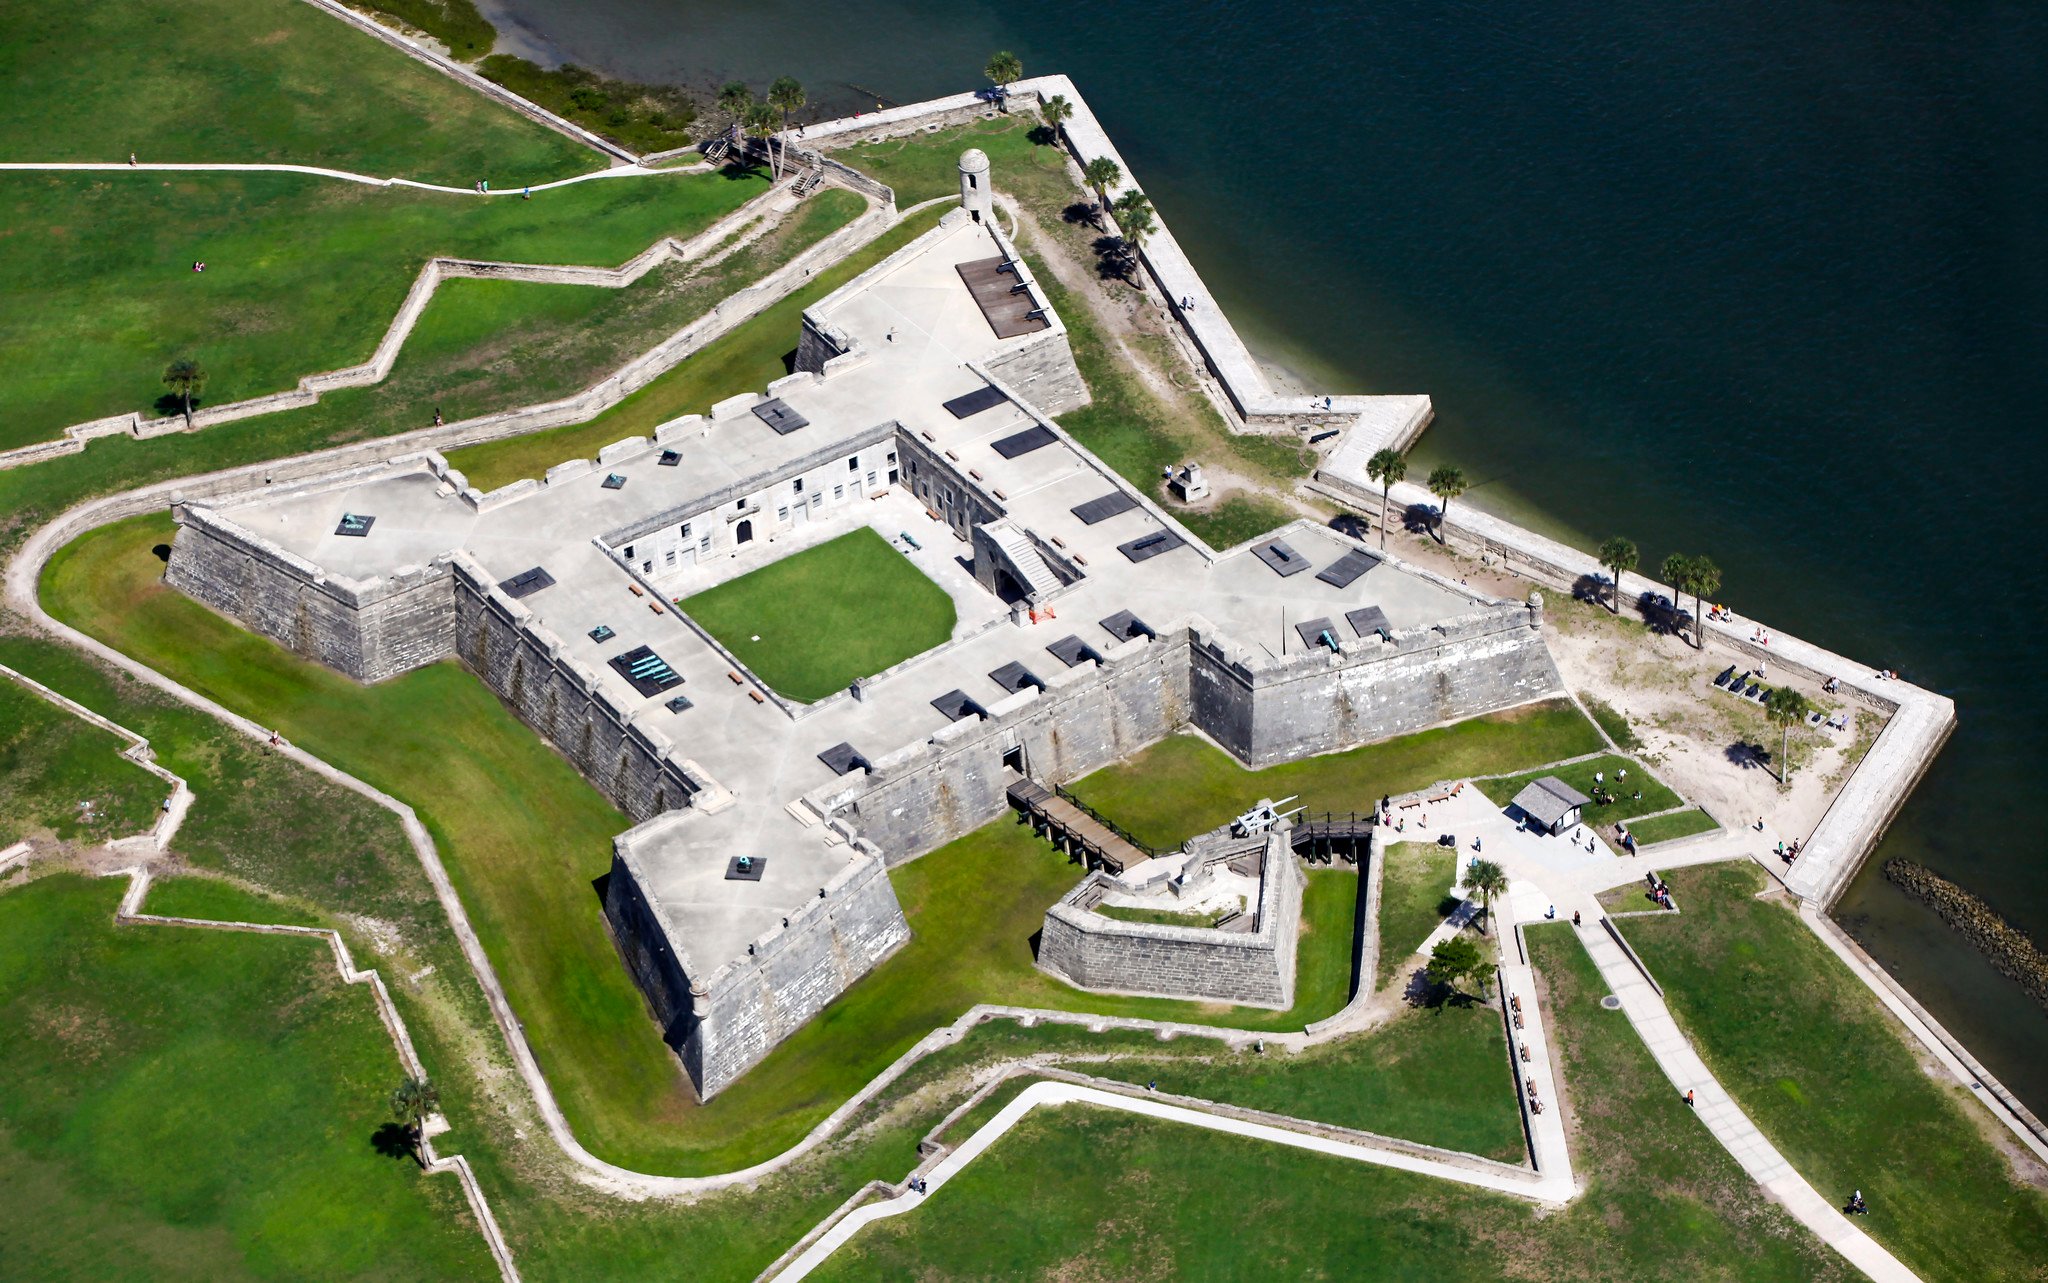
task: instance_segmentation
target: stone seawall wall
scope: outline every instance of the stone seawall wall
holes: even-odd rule
[[[1349,654],[1315,653],[1254,663],[1238,660],[1202,630],[1191,650],[1193,723],[1250,766],[1259,767],[1399,735],[1516,705],[1563,690],[1563,684],[1528,607],[1506,603],[1428,628],[1399,631],[1392,643],[1354,642]]]
[[[429,565],[401,567],[388,577],[358,582],[330,577],[315,566],[208,509],[182,506],[176,513],[180,524],[164,579],[171,586],[290,649],[364,682],[376,682],[447,657],[453,652],[454,615],[448,563],[438,559]]]
[[[616,704],[595,670],[564,655],[561,640],[533,622],[529,612],[502,592],[475,561],[458,552],[452,562],[455,651],[531,727],[573,763],[601,794],[637,822],[686,805],[705,786],[673,743],[658,733],[630,722],[627,710]]]
[[[1188,637],[1179,635],[1105,648],[1103,664],[1064,669],[1048,655],[1045,692],[1029,688],[989,707],[990,717],[962,719],[923,742],[881,757],[870,774],[812,795],[811,804],[822,813],[839,815],[866,840],[875,844],[892,864],[908,860],[987,823],[1008,807],[1003,756],[1021,748],[1029,776],[1050,783],[1063,783],[1124,758],[1186,724],[1188,717]]]
[[[688,1030],[679,1051],[702,1096],[707,1099],[721,1091],[911,937],[881,858],[857,853],[847,870],[824,889],[825,893],[789,916],[789,927],[769,932],[754,943],[751,954],[723,966],[709,979],[699,1004],[702,1014]]]
[[[1256,933],[1244,934],[1208,929],[1119,921],[1092,911],[1111,881],[1098,871],[1047,912],[1042,929],[1038,966],[1080,988],[1173,997],[1215,1000],[1284,1010],[1292,1005],[1303,883],[1298,865],[1284,838],[1268,845]]]

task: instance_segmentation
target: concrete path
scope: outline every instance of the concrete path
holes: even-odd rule
[[[1678,1027],[1664,1001],[1598,921],[1598,906],[1581,902],[1572,906],[1588,915],[1577,934],[1638,1033],[1679,1096],[1694,1092],[1694,1111],[1704,1125],[1766,1192],[1795,1218],[1877,1283],[1914,1283],[1917,1276],[1836,1209],[1851,1191],[1832,1191],[1824,1198],[1790,1165],[1718,1083]]]
[[[484,197],[520,197],[526,189],[537,192],[600,179],[691,173],[696,171],[694,166],[654,169],[634,164],[617,166],[538,184],[522,185],[516,183],[481,193],[470,187],[455,187],[395,177],[380,177],[330,168],[289,164],[258,163],[146,162],[131,165],[124,162],[0,162],[0,171],[86,172],[263,172],[292,173],[382,187],[402,187],[435,192]]]
[[[1534,1182],[1421,1157],[1403,1151],[1332,1139],[1241,1119],[1212,1114],[1180,1105],[1071,1083],[1040,1080],[1033,1083],[926,1174],[927,1192],[906,1191],[890,1199],[862,1206],[842,1218],[775,1278],[794,1281],[806,1277],[861,1229],[876,1221],[913,1211],[1009,1131],[1035,1107],[1079,1104],[1114,1110],[1428,1176],[1544,1202],[1564,1203],[1575,1193],[1569,1176],[1551,1176]]]

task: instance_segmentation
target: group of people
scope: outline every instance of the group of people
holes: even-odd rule
[[[1794,862],[1800,853],[1802,846],[1801,840],[1796,839],[1788,844],[1782,841],[1777,844],[1776,854],[1788,866]]]

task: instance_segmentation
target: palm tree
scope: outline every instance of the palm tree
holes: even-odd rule
[[[734,126],[741,126],[754,100],[751,90],[744,82],[735,81],[726,83],[720,90],[718,96],[718,106],[727,115]]]
[[[1444,543],[1443,524],[1448,511],[1449,502],[1466,491],[1468,484],[1461,468],[1453,465],[1441,465],[1430,472],[1427,481],[1427,489],[1442,500],[1436,524],[1439,543]]]
[[[1770,720],[1781,727],[1781,747],[1779,777],[1782,785],[1788,782],[1789,768],[1789,733],[1792,727],[1805,721],[1812,712],[1812,706],[1803,694],[1787,686],[1779,686],[1769,691],[1764,700],[1765,711]]]
[[[1141,190],[1133,188],[1120,195],[1113,207],[1114,216],[1121,230],[1127,254],[1127,270],[1132,283],[1141,290],[1145,288],[1140,257],[1143,243],[1157,227],[1149,199]]]
[[[782,145],[786,147],[790,114],[804,107],[807,100],[803,86],[794,77],[784,76],[774,81],[767,92],[767,101],[781,114]]]
[[[1702,649],[1705,617],[1702,609],[1704,596],[1717,594],[1722,583],[1722,573],[1718,565],[1704,555],[1690,559],[1692,572],[1689,587],[1695,601],[1694,621],[1695,644]]]
[[[1660,574],[1672,590],[1672,608],[1675,615],[1683,595],[1689,588],[1693,578],[1695,558],[1688,554],[1672,553],[1665,558],[1660,567]]]
[[[1006,50],[993,54],[985,65],[984,73],[994,86],[997,99],[1007,112],[1008,85],[1023,76],[1022,62],[1012,53]]]
[[[1490,934],[1491,905],[1496,897],[1504,895],[1507,889],[1507,878],[1501,867],[1494,862],[1483,860],[1474,860],[1468,867],[1465,879],[1466,886],[1479,900],[1485,915],[1486,929]]]
[[[1402,481],[1406,474],[1405,457],[1397,450],[1387,447],[1379,450],[1368,460],[1367,471],[1369,478],[1379,483],[1382,489],[1381,548],[1385,549],[1388,501],[1391,485]]]
[[[1639,558],[1637,546],[1626,537],[1617,536],[1606,539],[1600,546],[1597,553],[1600,564],[1614,573],[1610,605],[1613,611],[1617,613],[1623,574],[1636,568]]]
[[[406,1129],[413,1143],[417,1158],[424,1168],[427,1161],[424,1146],[424,1126],[428,1118],[438,1112],[440,1104],[437,1087],[428,1080],[407,1076],[391,1094],[390,1105],[393,1114]]]
[[[1108,211],[1108,189],[1119,184],[1124,176],[1116,161],[1106,157],[1099,157],[1087,162],[1083,170],[1083,180],[1098,196],[1095,221],[1098,230],[1102,230],[1104,217]]]
[[[1073,104],[1062,95],[1055,95],[1043,101],[1040,108],[1041,117],[1046,125],[1051,130],[1055,141],[1062,137],[1065,122],[1072,118],[1074,109]]]
[[[746,132],[762,140],[765,145],[774,132],[777,121],[777,112],[771,104],[757,101],[749,103],[743,118],[743,124]],[[771,163],[771,181],[779,180],[779,160],[772,147],[768,147]]]
[[[180,358],[171,362],[163,373],[162,382],[181,398],[187,430],[192,427],[192,407],[193,399],[203,387],[207,377],[206,373],[198,362],[191,358]]]

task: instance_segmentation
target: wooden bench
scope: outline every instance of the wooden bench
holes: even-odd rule
[[[761,691],[757,689],[749,688],[747,692],[752,701],[757,704],[761,704],[765,702],[765,698]]]

